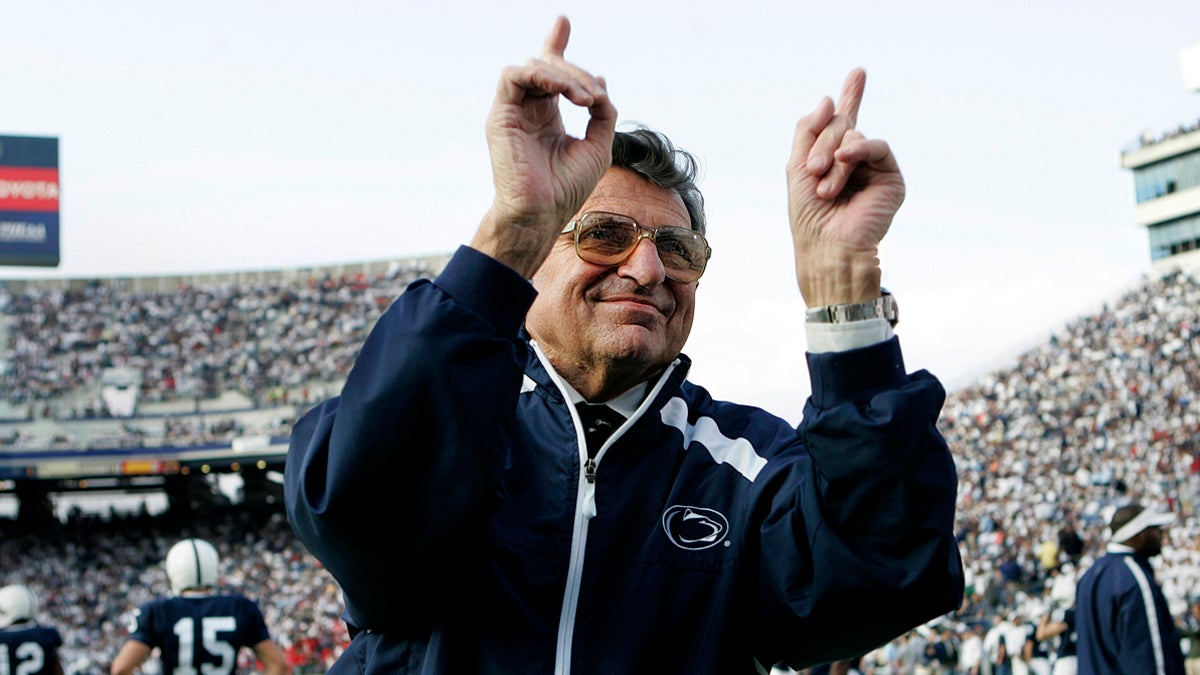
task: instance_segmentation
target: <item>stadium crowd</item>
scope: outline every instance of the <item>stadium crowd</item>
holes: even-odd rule
[[[242,392],[260,406],[274,402],[288,388],[345,375],[375,318],[415,279],[432,274],[426,263],[416,260],[379,275],[323,276],[300,281],[283,279],[245,284],[183,285],[170,292],[126,292],[117,283],[96,281],[77,291],[29,284],[17,293],[0,284],[0,314],[8,318],[8,339],[0,354],[0,390],[10,405],[28,405],[39,416],[84,417],[102,416],[101,403],[94,398],[78,404],[75,394],[95,386],[106,368],[132,368],[141,374],[140,399],[149,402],[210,397],[229,389]]]
[[[871,652],[856,664],[863,673],[967,673],[994,656],[999,634],[1011,645],[1053,612],[1071,606],[1076,578],[1104,551],[1107,521],[1117,506],[1132,500],[1178,515],[1156,572],[1174,612],[1182,621],[1192,597],[1200,594],[1200,393],[1200,282],[1188,273],[1151,278],[1095,314],[1070,323],[1043,344],[1019,356],[1011,367],[992,372],[948,396],[939,424],[955,455],[960,478],[957,528],[968,577],[967,597],[959,610]],[[124,297],[107,288],[71,295],[31,291],[5,300],[18,321],[6,352],[16,365],[2,382],[6,393],[20,384],[24,400],[50,401],[106,363],[134,364],[146,372],[146,396],[176,396],[213,386],[240,386],[262,398],[274,386],[335,379],[351,363],[364,331],[397,292],[405,274],[393,279],[314,282],[303,287],[181,289],[180,293]],[[259,519],[232,510],[219,518],[183,523],[142,515],[63,525],[53,532],[11,537],[0,530],[0,583],[26,583],[43,594],[45,620],[63,631],[68,672],[99,673],[125,635],[121,617],[152,593],[166,588],[160,563],[168,545],[181,536],[202,536],[220,544],[226,582],[262,603],[269,624],[299,672],[323,672],[346,638],[336,584],[295,540],[278,513]]]
[[[939,424],[956,457],[960,481],[957,526],[968,582],[966,598],[959,611],[866,656],[860,668],[873,673],[972,672],[969,668],[997,655],[998,636],[1005,635],[1010,655],[1046,617],[1072,605],[1076,580],[1105,550],[1108,520],[1117,507],[1132,500],[1178,516],[1155,572],[1174,613],[1183,622],[1191,599],[1200,593],[1200,393],[1200,283],[1190,274],[1173,273],[1145,282],[1096,314],[1075,320],[1040,346],[1019,356],[1014,366],[986,374],[948,397]],[[939,664],[937,654],[954,655]]]

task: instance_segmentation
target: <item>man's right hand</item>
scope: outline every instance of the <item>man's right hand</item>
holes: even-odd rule
[[[610,165],[617,112],[609,100],[604,81],[563,59],[571,28],[566,18],[559,16],[547,38],[541,56],[520,67],[512,66],[504,69],[487,123],[487,135],[495,188],[494,202],[471,242],[472,247],[500,261],[529,279],[541,265],[566,222],[576,213]],[[559,95],[576,105],[587,108],[590,116],[584,139],[567,136],[559,108]]]

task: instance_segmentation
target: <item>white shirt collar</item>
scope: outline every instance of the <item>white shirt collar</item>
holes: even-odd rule
[[[649,383],[643,382],[603,403],[629,419],[641,404],[645,397]],[[563,378],[563,383],[566,388],[570,404],[575,405],[586,400]]]

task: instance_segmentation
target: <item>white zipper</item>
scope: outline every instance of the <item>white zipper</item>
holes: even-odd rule
[[[530,342],[547,373],[566,401],[576,432],[580,462],[580,471],[577,488],[571,547],[557,639],[554,671],[555,675],[569,675],[575,618],[577,610],[589,521],[595,514],[594,484],[596,468],[599,464],[600,452],[592,460],[588,456],[582,424],[568,394],[571,389],[560,377],[536,342]]]
[[[577,434],[580,463],[580,475],[578,480],[571,549],[557,639],[554,675],[569,675],[575,619],[577,613],[589,521],[597,514],[595,498],[595,484],[596,472],[603,455],[611,444],[624,433],[625,429],[638,419],[665,384],[674,368],[679,363],[678,359],[668,366],[632,417],[612,434],[597,452],[594,459],[588,457],[587,449],[581,421],[570,400],[569,387],[560,377],[536,342],[530,343],[546,371],[565,399]]]
[[[570,670],[573,630],[577,610],[589,521],[595,514],[595,471],[599,463],[600,451],[594,459],[589,459],[581,423],[572,405],[571,413],[579,441],[580,465],[572,539],[563,603],[560,619],[554,669],[555,675],[568,675]]]

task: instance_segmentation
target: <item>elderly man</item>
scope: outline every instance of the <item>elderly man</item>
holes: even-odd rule
[[[1164,534],[1162,528],[1175,520],[1173,514],[1153,512],[1138,504],[1130,504],[1116,510],[1110,522],[1111,534],[1106,553],[1080,579],[1076,595],[1076,620],[1078,672],[1092,675],[1143,673],[1158,675],[1181,675],[1185,672],[1180,638],[1165,598],[1155,578],[1149,559],[1161,554]]]
[[[342,585],[353,639],[333,673],[754,673],[785,663],[796,668],[861,654],[921,622],[954,609],[962,599],[962,572],[952,531],[956,476],[948,448],[934,427],[945,392],[929,373],[906,374],[892,326],[896,307],[881,288],[877,248],[903,198],[904,183],[886,142],[866,139],[854,127],[866,75],[852,71],[837,104],[826,98],[797,126],[787,173],[798,285],[807,303],[813,393],[799,429],[759,409],[716,401],[686,378],[690,361],[681,351],[690,331],[699,281],[710,256],[693,159],[650,130],[615,133],[617,115],[603,80],[564,60],[570,25],[559,18],[540,58],[504,70],[487,126],[496,195],[468,248],[462,247],[435,281],[416,282],[385,313],[366,342],[340,396],[317,407],[295,425],[285,482],[290,524]],[[589,112],[585,138],[567,137],[559,111],[560,98]]]

